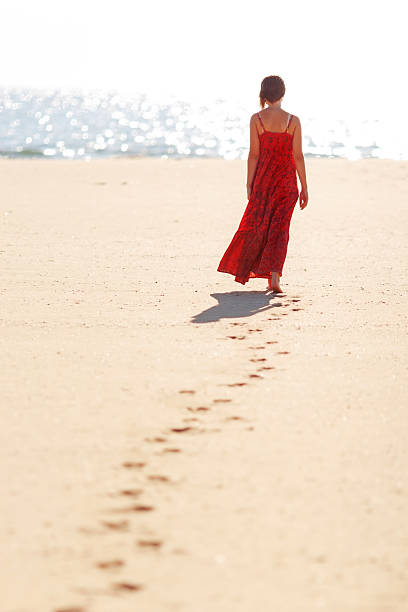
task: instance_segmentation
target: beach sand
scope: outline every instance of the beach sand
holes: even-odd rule
[[[282,612],[400,612],[408,610],[408,520],[407,365],[408,161],[306,159],[310,202],[303,212],[296,204],[282,280],[283,296],[265,292],[267,280],[253,278],[244,286],[215,270],[245,211],[246,161],[123,159],[83,161],[2,160],[0,164],[2,198],[0,206],[1,322],[0,382],[1,386],[1,612],[209,612],[277,611]]]

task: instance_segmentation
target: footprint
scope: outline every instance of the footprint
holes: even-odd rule
[[[170,482],[170,481],[169,477],[162,475],[150,475],[146,478],[148,478],[148,480],[158,482]]]
[[[265,358],[253,358],[249,360],[252,362],[264,362],[268,360]]]
[[[167,439],[162,437],[156,437],[152,438],[145,438],[145,441],[150,442],[162,443],[167,441]]]
[[[249,377],[252,378],[263,378],[263,376],[258,374],[250,374]]]
[[[137,544],[142,547],[147,548],[152,548],[157,549],[161,547],[163,543],[159,540],[138,540]]]
[[[149,505],[140,504],[136,504],[136,505],[125,508],[118,510],[118,512],[149,512],[154,510],[154,507]]]
[[[208,411],[211,409],[208,407],[204,406],[200,406],[198,407],[194,407],[196,408],[191,407],[187,407],[187,411],[188,410],[192,412],[203,411]]]
[[[248,383],[242,382],[238,383],[232,383],[225,385],[231,387],[237,387],[244,386]]]
[[[114,583],[112,586],[114,590],[119,591],[138,591],[142,589],[142,585],[134,583],[122,582],[118,582],[120,583]]]
[[[279,342],[275,340],[276,341],[267,341],[266,344],[274,344]]]
[[[120,560],[116,559],[118,560],[113,560],[102,562],[97,563],[96,566],[101,569],[113,569],[125,566],[124,561]]]
[[[142,494],[143,491],[140,489],[127,489],[120,491],[120,495],[131,497],[137,497]]]
[[[171,431],[175,433],[183,433],[192,430],[193,428],[189,426],[185,426],[187,427],[179,427],[171,428],[170,432]]]
[[[109,521],[101,521],[101,524],[106,527],[112,530],[121,531],[126,531],[129,526],[129,521],[125,520],[121,520],[123,521],[115,521],[117,522]]]
[[[264,366],[260,368],[259,367],[258,371],[267,370],[271,370],[276,368],[273,366]]]
[[[126,468],[142,468],[147,464],[144,462],[133,462],[130,461],[122,463],[122,466]]]
[[[227,403],[233,401],[230,399],[214,399],[213,402],[216,403]]]
[[[179,393],[184,394],[194,394],[197,392],[194,390],[187,390],[183,389],[185,390],[179,390]]]
[[[164,449],[163,449],[162,453],[177,453],[181,452],[181,449],[177,448],[166,448]]]

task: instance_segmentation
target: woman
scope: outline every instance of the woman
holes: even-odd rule
[[[218,267],[217,271],[235,275],[235,281],[245,284],[249,278],[268,278],[268,290],[281,293],[280,280],[286,256],[289,237],[289,230],[292,214],[298,198],[301,210],[305,208],[308,202],[308,195],[305,166],[302,145],[301,124],[299,118],[284,111],[281,107],[281,102],[285,92],[285,84],[279,76],[269,76],[263,79],[259,96],[262,110],[250,117],[250,146],[247,168],[247,189],[248,203],[238,228]],[[301,184],[300,197],[297,183],[296,170]]]

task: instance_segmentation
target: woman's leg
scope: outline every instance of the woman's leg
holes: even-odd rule
[[[268,280],[268,288],[274,291],[278,292],[282,292],[280,285],[280,276],[279,272],[275,271],[274,270]]]

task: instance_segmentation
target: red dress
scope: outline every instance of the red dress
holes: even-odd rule
[[[260,152],[250,198],[238,228],[220,262],[217,271],[235,275],[235,281],[245,284],[251,278],[269,278],[272,272],[276,271],[281,275],[287,252],[290,222],[299,194],[296,175],[296,169],[292,149],[293,134],[287,132],[293,115],[289,115],[287,126],[285,132],[272,132],[265,130],[259,113],[257,115],[264,131],[259,135],[260,143]]]

